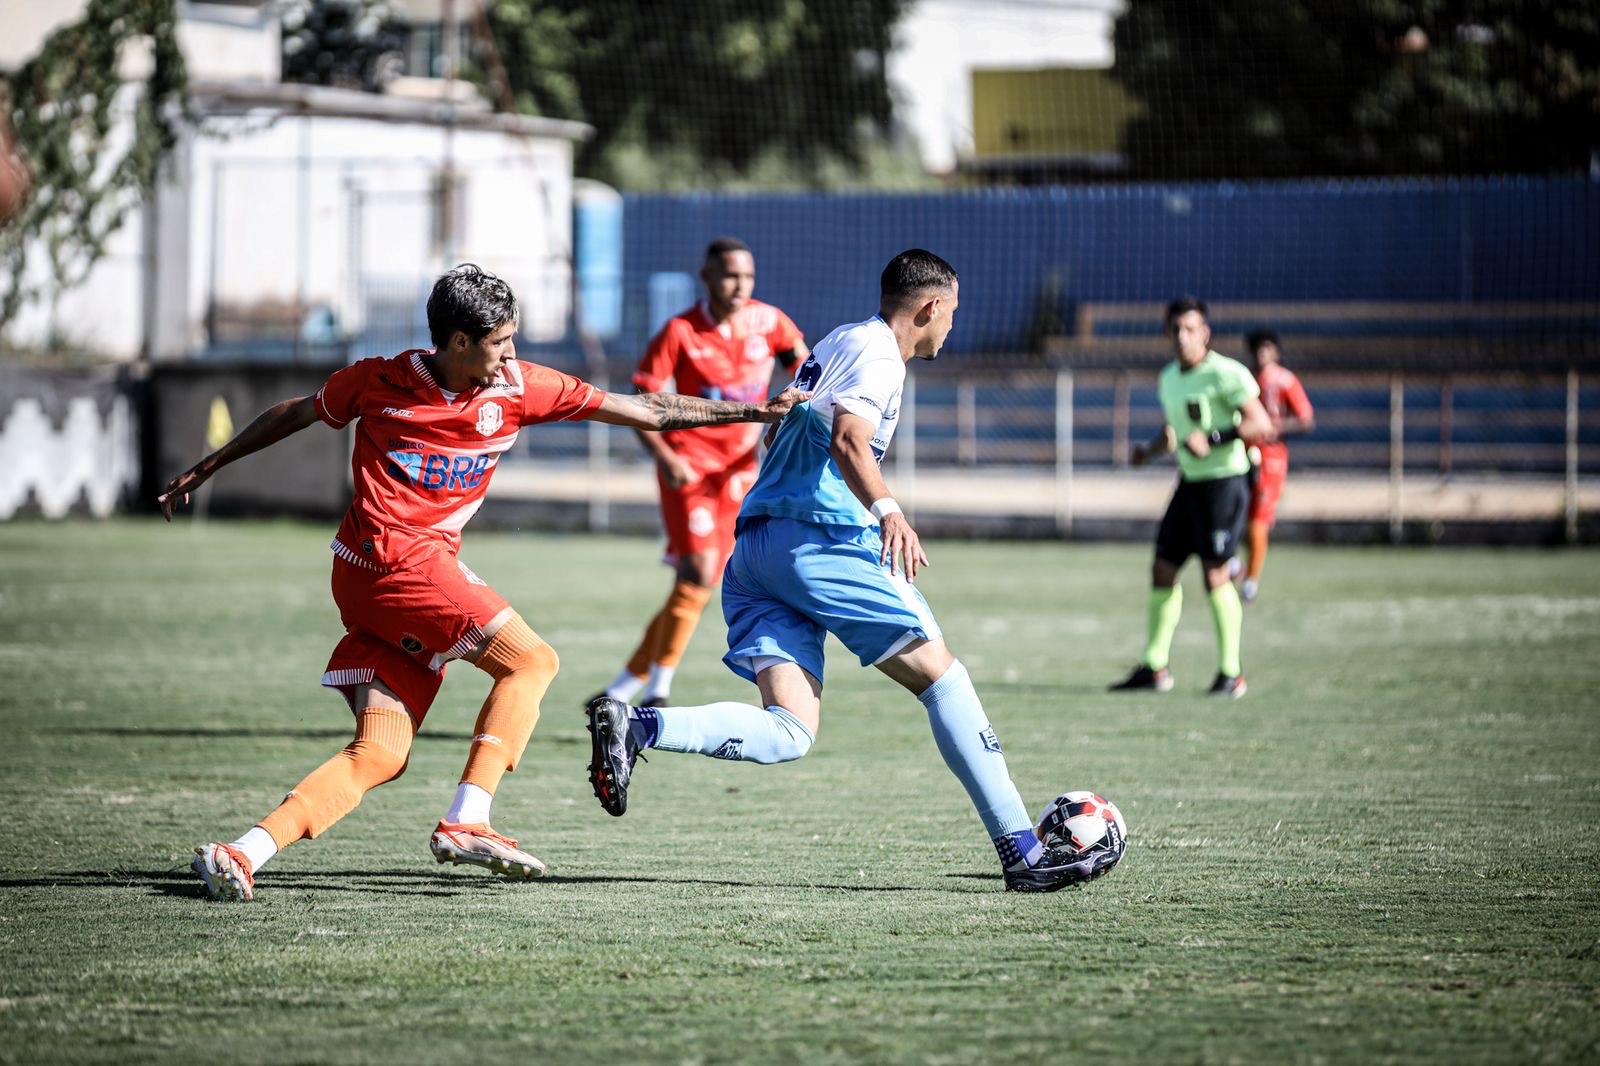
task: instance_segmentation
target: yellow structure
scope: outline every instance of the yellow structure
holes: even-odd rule
[[[1124,91],[1107,70],[1054,68],[1033,70],[973,70],[972,77],[974,149],[978,160],[987,162],[1008,159],[1120,162],[1124,130],[1129,121],[1143,114],[1143,105]]]

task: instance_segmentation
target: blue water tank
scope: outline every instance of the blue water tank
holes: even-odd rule
[[[575,263],[582,326],[601,340],[615,338],[621,330],[623,301],[623,199],[620,193],[602,183],[586,179],[577,179],[573,186]]]
[[[648,309],[649,331],[653,337],[671,317],[686,310],[694,304],[698,295],[695,276],[681,272],[658,272],[651,274],[648,280]]]

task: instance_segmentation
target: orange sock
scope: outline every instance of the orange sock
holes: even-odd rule
[[[639,645],[628,660],[626,667],[632,674],[642,680],[647,677],[660,652],[661,636],[669,616],[665,605],[652,619],[647,627]]]
[[[712,594],[711,588],[680,580],[674,586],[663,612],[666,619],[662,632],[660,645],[655,662],[662,666],[676,667],[686,651],[699,620]]]
[[[496,633],[477,660],[477,666],[496,680],[477,717],[475,733],[461,782],[474,784],[493,795],[504,773],[515,769],[539,718],[541,701],[558,670],[559,660],[553,648],[528,627],[519,615],[513,615]]]
[[[361,710],[356,717],[356,733],[352,742],[298,783],[278,807],[259,823],[271,836],[280,849],[306,837],[316,838],[357,806],[366,792],[401,775],[404,771],[416,727],[407,712],[398,709],[374,707]]]
[[[1264,561],[1268,551],[1269,527],[1265,521],[1253,521],[1249,524],[1248,535],[1249,557],[1247,568],[1247,578],[1259,581],[1264,565]]]

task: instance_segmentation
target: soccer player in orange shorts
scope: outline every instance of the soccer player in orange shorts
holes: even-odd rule
[[[1259,385],[1262,403],[1272,423],[1271,435],[1251,443],[1259,454],[1257,474],[1251,495],[1246,546],[1246,566],[1240,585],[1240,599],[1247,604],[1256,599],[1276,510],[1287,475],[1290,456],[1284,437],[1309,433],[1315,428],[1313,407],[1298,377],[1281,364],[1281,343],[1276,333],[1264,330],[1250,333],[1246,339],[1249,366]]]
[[[626,665],[601,695],[648,707],[666,704],[673,677],[733,547],[734,526],[745,493],[755,480],[760,429],[744,424],[665,432],[639,432],[642,443],[656,462],[663,522],[667,535],[666,561],[675,568],[674,584],[666,602],[650,621]],[[791,370],[809,355],[800,331],[782,311],[752,298],[756,266],[749,246],[736,238],[720,238],[708,244],[701,273],[706,299],[670,319],[651,341],[632,379],[640,392],[657,393],[673,384],[676,392],[704,397],[739,400],[768,395],[776,361]]]
[[[662,430],[746,421],[776,422],[804,394],[789,390],[775,400],[723,401],[673,395],[618,396],[544,366],[516,360],[514,341],[518,320],[517,300],[505,281],[468,263],[445,274],[434,286],[426,308],[434,348],[361,361],[336,371],[314,395],[287,399],[268,409],[229,442],[169,482],[158,501],[165,518],[222,467],[321,421],[337,430],[354,424],[353,499],[333,542],[332,592],[346,630],[322,674],[322,684],[342,693],[355,717],[353,741],[297,784],[278,807],[233,842],[201,844],[191,864],[214,899],[251,900],[255,875],[277,852],[303,838],[319,836],[358,805],[366,792],[403,774],[415,733],[428,713],[450,660],[465,659],[495,679],[478,718],[456,796],[432,834],[429,847],[438,862],[470,863],[513,878],[542,877],[547,866],[489,826],[490,803],[503,774],[515,768],[537,722],[541,700],[558,669],[557,655],[504,599],[457,558],[462,529],[481,504],[499,458],[513,446],[522,427],[544,422],[590,419],[639,429]]]

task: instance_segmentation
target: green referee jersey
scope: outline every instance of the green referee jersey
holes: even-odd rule
[[[1238,439],[1213,447],[1204,458],[1197,457],[1182,446],[1185,438],[1196,429],[1206,432],[1230,429],[1238,424],[1240,407],[1249,399],[1259,395],[1259,388],[1252,374],[1242,363],[1210,350],[1198,365],[1185,371],[1176,359],[1163,369],[1159,378],[1158,393],[1165,420],[1176,433],[1178,444],[1176,456],[1182,478],[1187,481],[1206,481],[1249,473],[1250,465],[1246,445]]]

